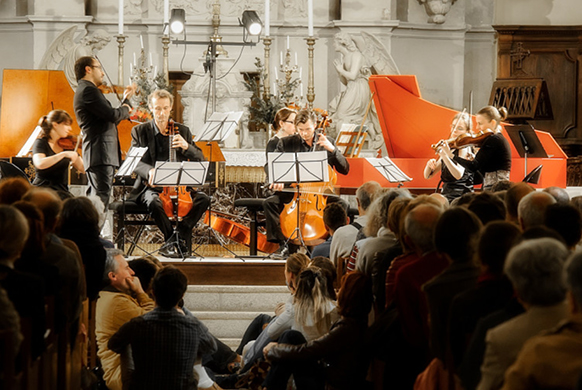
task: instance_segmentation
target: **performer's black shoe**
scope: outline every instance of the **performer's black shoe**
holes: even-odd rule
[[[282,260],[286,259],[289,255],[290,254],[289,249],[285,243],[281,243],[278,250],[271,254],[271,258],[276,259]]]
[[[176,249],[175,243],[171,242],[166,242],[163,246],[158,252],[161,256],[169,258],[174,258],[181,257],[177,250]]]

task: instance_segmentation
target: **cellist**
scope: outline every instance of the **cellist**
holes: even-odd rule
[[[275,150],[277,152],[306,152],[327,150],[328,163],[331,167],[335,168],[338,173],[346,175],[349,171],[349,163],[343,155],[337,148],[333,139],[321,134],[316,134],[315,129],[317,123],[316,116],[309,110],[305,109],[298,112],[295,118],[295,126],[297,130],[297,134],[280,139]],[[293,199],[294,195],[293,191],[283,192],[284,186],[282,183],[273,183],[270,187],[275,193],[264,200],[263,204],[266,220],[267,240],[279,244],[279,250],[275,252],[274,257],[285,257],[289,254],[289,250],[285,244],[287,237],[284,236],[281,230],[280,215],[286,203],[288,203]]]
[[[173,235],[173,228],[169,218],[166,214],[160,196],[163,188],[153,186],[154,166],[157,161],[168,161],[170,156],[170,148],[175,149],[177,161],[205,161],[204,155],[201,150],[194,144],[192,134],[188,127],[172,121],[170,117],[174,99],[172,94],[165,90],[155,90],[148,98],[148,106],[153,115],[153,120],[134,127],[131,133],[132,138],[131,147],[148,147],[147,151],[138,164],[135,171],[139,177],[129,198],[145,204],[152,215],[156,224],[163,234],[167,245],[163,245],[159,255],[167,257],[180,257],[189,255],[192,230],[208,207],[210,201],[208,196],[202,192],[191,192],[193,206],[189,212],[178,224],[178,235],[181,240],[178,246],[168,242]],[[176,134],[170,137],[170,132],[176,129]]]

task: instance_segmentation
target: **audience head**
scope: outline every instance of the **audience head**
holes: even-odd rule
[[[545,213],[548,206],[557,202],[550,194],[543,192],[531,192],[523,197],[519,203],[518,208],[518,218],[522,230],[538,225],[544,225]]]
[[[570,200],[569,194],[568,193],[565,189],[555,186],[551,186],[544,189],[542,191],[548,193],[553,196],[557,203],[567,204]]]
[[[433,193],[429,195],[430,197],[435,199],[440,203],[442,204],[443,208],[445,208],[445,209],[449,207],[449,200],[443,195],[439,193]]]
[[[0,180],[0,204],[9,205],[19,200],[21,200],[25,193],[29,191],[32,187],[30,183],[23,178],[19,177],[12,177]]]
[[[106,258],[104,270],[104,285],[110,285],[120,291],[127,293],[131,291],[130,285],[132,284],[135,273],[129,266],[124,256],[123,252],[117,249],[106,249]]]
[[[405,211],[408,205],[412,200],[408,198],[396,198],[390,205],[388,212],[388,226],[389,228],[399,240],[402,245],[404,239],[403,222],[403,218],[405,214]]]
[[[345,275],[342,279],[342,284],[338,294],[338,312],[342,317],[366,320],[371,309],[373,301],[372,287],[372,283],[366,274],[358,272],[353,272]]]
[[[512,247],[521,241],[521,231],[515,224],[505,221],[493,221],[485,226],[480,237],[477,251],[479,260],[483,267],[490,273],[496,276],[501,276],[503,273],[504,266],[507,255]]]
[[[476,193],[472,192],[468,192],[453,200],[450,205],[453,206],[466,206],[471,203],[471,202],[476,195]]]
[[[436,224],[434,231],[434,243],[437,251],[447,255],[453,263],[462,263],[472,261],[478,239],[482,226],[481,222],[474,213],[462,207],[452,207],[443,213]]]
[[[506,220],[506,210],[504,202],[495,194],[488,192],[483,192],[473,197],[467,208],[474,213],[481,221],[484,226],[491,221],[502,220]]]
[[[358,206],[360,210],[360,215],[364,214],[371,204],[378,191],[382,188],[378,182],[372,181],[368,181],[359,187],[356,192],[356,198]]]
[[[380,229],[381,227],[388,228],[388,212],[390,204],[396,199],[401,197],[406,198],[410,198],[412,197],[408,191],[400,189],[390,189],[378,193],[368,210],[369,220],[364,228],[364,232],[367,237],[375,237]]]
[[[334,286],[337,278],[337,272],[336,267],[330,259],[326,257],[322,256],[315,256],[311,261],[309,265],[320,269],[326,279],[328,296],[332,300],[336,300],[336,295]]]
[[[565,265],[565,277],[568,290],[568,295],[570,306],[571,313],[578,313],[582,312],[582,252],[576,252],[570,256]]]
[[[152,290],[156,304],[160,309],[169,310],[176,307],[183,297],[187,289],[188,283],[187,277],[181,270],[174,266],[170,265],[165,267],[164,267],[157,272],[152,283]]]
[[[558,241],[550,238],[542,238],[524,241],[510,250],[505,265],[505,272],[511,281],[519,299],[527,305],[540,306],[549,306],[557,304],[565,299],[566,289],[563,278],[564,263],[569,253],[566,247]]]
[[[61,232],[68,231],[77,231],[90,232],[99,235],[100,230],[99,227],[99,214],[91,200],[86,197],[80,196],[78,197],[70,198],[64,201],[63,204],[60,217],[60,224]]]
[[[33,187],[23,196],[22,200],[28,201],[36,205],[41,211],[44,217],[44,223],[45,233],[50,233],[54,232],[62,206],[62,201],[55,191],[49,188]]]
[[[315,324],[319,331],[323,332],[329,329],[330,324],[321,323],[321,320],[325,317],[328,310],[326,303],[330,301],[327,290],[327,282],[325,277],[320,269],[316,267],[311,266],[304,269],[299,275],[297,279],[297,289],[294,295],[294,300],[295,322],[301,325],[305,325],[309,323]]]
[[[570,203],[572,205],[575,207],[582,213],[582,196],[576,196],[571,198]]]
[[[157,271],[162,268],[157,265],[148,258],[147,257],[143,257],[128,261],[128,265],[134,272],[134,276],[139,278],[141,284],[143,289],[147,294],[151,289],[152,281]]]
[[[21,258],[34,259],[38,259],[45,252],[44,227],[44,220],[41,211],[32,203],[25,201],[17,201],[12,205],[24,215],[27,220],[29,231],[28,239],[25,246],[22,251]]]
[[[568,247],[572,249],[576,246],[582,237],[582,218],[581,214],[577,208],[567,203],[558,203],[547,206],[545,217],[545,225],[559,233]]]
[[[292,254],[286,259],[285,274],[286,283],[291,292],[295,292],[297,287],[296,280],[301,271],[308,266],[310,259],[305,254],[299,253]]]
[[[535,191],[534,187],[528,184],[523,182],[518,182],[520,183],[513,184],[507,191],[505,198],[505,203],[506,207],[507,215],[506,217],[508,221],[518,224],[518,206],[521,199],[526,195],[530,193]]]
[[[542,238],[551,238],[556,240],[560,242],[565,245],[566,244],[563,238],[559,233],[552,229],[551,229],[544,225],[536,225],[536,226],[529,228],[522,232],[521,236],[523,240],[528,240]]]
[[[491,192],[495,193],[508,190],[512,187],[513,183],[507,180],[500,180],[492,186],[491,191]]]
[[[11,206],[5,205],[0,205],[0,263],[9,264],[13,264],[16,259],[20,256],[28,237],[29,229],[26,217],[17,209]]]
[[[417,205],[406,214],[404,225],[404,229],[406,236],[406,242],[419,254],[423,254],[434,250],[434,244],[433,237],[436,224],[443,211],[442,208],[429,203]],[[413,201],[411,201],[409,207],[413,205]]]
[[[342,205],[337,202],[327,204],[323,211],[323,221],[326,228],[332,235],[338,228],[347,224],[347,214],[345,209]]]

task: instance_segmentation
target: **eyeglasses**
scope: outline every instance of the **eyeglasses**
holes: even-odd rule
[[[94,65],[90,65],[91,68],[95,68],[102,69],[102,66],[100,65],[95,65],[97,66]]]

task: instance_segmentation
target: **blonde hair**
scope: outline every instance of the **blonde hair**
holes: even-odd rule
[[[331,300],[328,297],[326,279],[321,270],[313,265],[304,269],[299,275],[297,282],[297,289],[294,298],[294,311],[295,323],[301,327],[311,326],[310,319],[319,334],[325,334],[331,327],[331,320],[327,310],[328,304]]]

